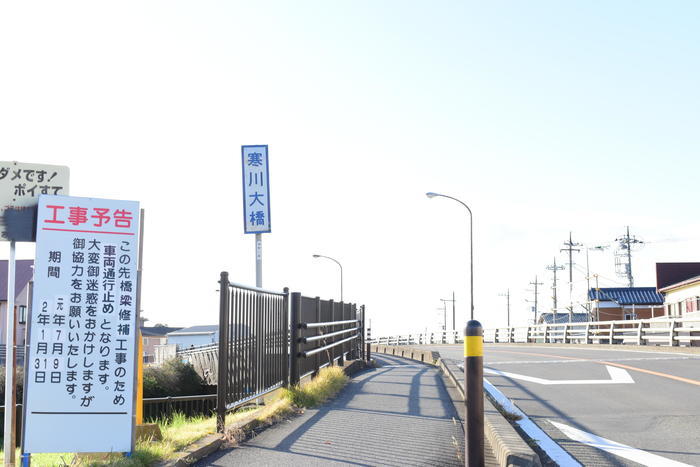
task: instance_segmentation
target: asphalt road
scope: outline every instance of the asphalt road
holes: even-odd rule
[[[557,443],[583,465],[679,465],[674,462],[700,466],[700,354],[673,353],[660,351],[641,351],[536,345],[485,344],[484,349],[485,377],[511,400]],[[445,358],[463,362],[463,349],[461,345],[431,346]],[[621,448],[607,442],[593,439],[589,434],[625,445],[630,448]],[[501,374],[487,374],[491,369]],[[589,446],[591,440],[600,447]]]
[[[459,456],[463,453],[464,434],[455,408],[451,401],[438,370],[431,366],[392,356],[376,355],[375,359],[384,366],[357,374],[336,397],[319,408],[306,410],[304,414],[269,428],[237,448],[222,450],[197,463],[196,466],[381,466],[457,466],[464,465]]]

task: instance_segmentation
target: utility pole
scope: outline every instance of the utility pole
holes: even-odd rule
[[[446,332],[447,329],[446,324],[446,305],[444,301],[443,302],[443,307],[441,308],[437,308],[438,311],[442,311],[443,313],[443,322],[442,331],[445,332]]]
[[[596,296],[595,294],[596,300],[596,321],[600,321],[599,303],[600,299],[600,291],[598,283],[598,274],[594,274],[596,285]]]
[[[598,251],[603,252],[609,245],[601,245],[591,246],[585,245],[586,257],[586,269],[587,291],[586,295],[587,299],[587,311],[589,315],[588,321],[592,320],[593,314],[590,295],[591,291],[591,285],[590,280],[591,278],[589,258],[589,251]],[[597,280],[597,274],[596,277]]]
[[[625,270],[621,272],[618,270],[618,274],[627,276],[628,282],[630,288],[634,287],[634,281],[632,271],[632,257],[631,253],[633,244],[640,244],[645,243],[633,236],[630,237],[629,226],[626,226],[626,235],[616,238],[615,241],[619,242],[620,246],[621,254],[616,253],[616,256],[626,256]]]
[[[530,303],[534,303],[534,311],[535,315],[534,320],[534,324],[537,324],[538,302],[538,286],[540,285],[544,285],[543,283],[539,283],[537,277],[536,275],[535,278],[534,282],[530,282],[529,284],[534,286],[534,290],[526,290],[529,292],[534,292],[534,299],[533,301],[525,300]]]
[[[553,271],[553,284],[552,288],[553,292],[553,324],[556,324],[557,314],[557,270],[563,270],[565,266],[557,266],[556,261],[556,257],[554,257],[553,265],[548,265],[545,269]]]
[[[453,332],[456,328],[454,327],[456,326],[455,319],[455,305],[454,290],[453,292],[453,296],[452,300],[448,299],[440,299],[443,303],[444,308],[445,306],[445,331],[447,330],[446,325],[446,302],[452,302],[452,319],[453,317],[452,324],[453,324],[452,328]]]
[[[510,293],[508,288],[507,291],[505,294],[499,294],[499,296],[505,296],[507,299],[507,327],[510,327]]]
[[[560,249],[561,252],[568,251],[569,261],[569,296],[570,300],[569,315],[569,322],[572,323],[573,311],[573,252],[580,252],[580,249],[574,248],[574,247],[582,245],[579,243],[574,243],[572,240],[572,235],[571,230],[569,240],[570,241],[563,243],[566,248]]]

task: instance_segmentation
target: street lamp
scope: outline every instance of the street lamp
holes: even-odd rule
[[[465,207],[469,213],[470,227],[470,290],[471,302],[470,319],[473,320],[474,318],[474,298],[473,275],[473,225],[472,212],[468,205],[460,200],[456,198],[447,195],[431,192],[426,193],[427,198],[442,197],[451,199],[459,203]]]
[[[339,266],[340,270],[340,300],[342,303],[343,299],[343,270],[342,265],[338,261],[333,258],[326,256],[317,254],[313,254],[314,259],[315,258],[323,258],[328,259],[334,262]]]

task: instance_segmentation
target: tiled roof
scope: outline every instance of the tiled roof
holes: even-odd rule
[[[571,323],[587,322],[589,321],[588,314],[586,313],[573,313],[571,317]],[[560,324],[569,323],[569,315],[568,311],[563,313],[556,313],[556,324]],[[540,322],[550,324],[554,324],[554,313],[542,313],[539,318]]]
[[[34,260],[16,260],[15,289],[15,297],[17,296],[32,278]],[[8,260],[0,260],[0,301],[7,301],[8,275]]]
[[[598,294],[595,288],[589,289],[589,300],[613,301],[621,305],[661,305],[665,302],[662,294],[658,293],[655,287],[633,287],[631,288],[600,288]]]

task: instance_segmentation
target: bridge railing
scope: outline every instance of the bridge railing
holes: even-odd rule
[[[484,343],[549,343],[572,344],[619,344],[684,346],[700,346],[700,318],[659,318],[639,320],[627,320],[569,323],[558,323],[484,329]],[[427,333],[384,336],[373,339],[372,343],[387,345],[410,345],[452,343],[463,342],[458,332],[442,331],[435,333]]]
[[[282,293],[231,283],[228,279],[228,273],[222,271],[219,284],[220,289],[219,340],[216,366],[217,370],[217,415],[223,431],[223,420],[226,412],[264,395],[285,384],[288,377],[288,347],[287,343],[288,327],[288,293],[286,289]]]
[[[299,293],[291,293],[290,325],[290,367],[289,384],[296,384],[304,377],[316,373],[322,368],[335,362],[343,365],[345,358],[358,358],[364,356],[364,331],[365,327],[364,306],[358,307],[352,303],[336,302],[332,300],[322,300],[318,297],[306,297]]]
[[[383,336],[372,339],[368,341],[374,344],[387,345],[411,345],[444,344],[452,344],[462,342],[463,338],[460,331],[446,330],[432,332],[413,334],[404,334],[388,336]]]
[[[305,297],[296,292],[290,294],[287,288],[280,292],[230,283],[227,272],[222,272],[219,280],[220,296],[219,340],[215,351],[212,347],[199,348],[178,352],[178,356],[191,362],[200,374],[216,370],[217,398],[217,431],[222,432],[226,412],[263,396],[283,386],[297,384],[301,378],[335,362],[342,363],[346,358],[364,356],[364,306],[358,308],[355,304]]]

